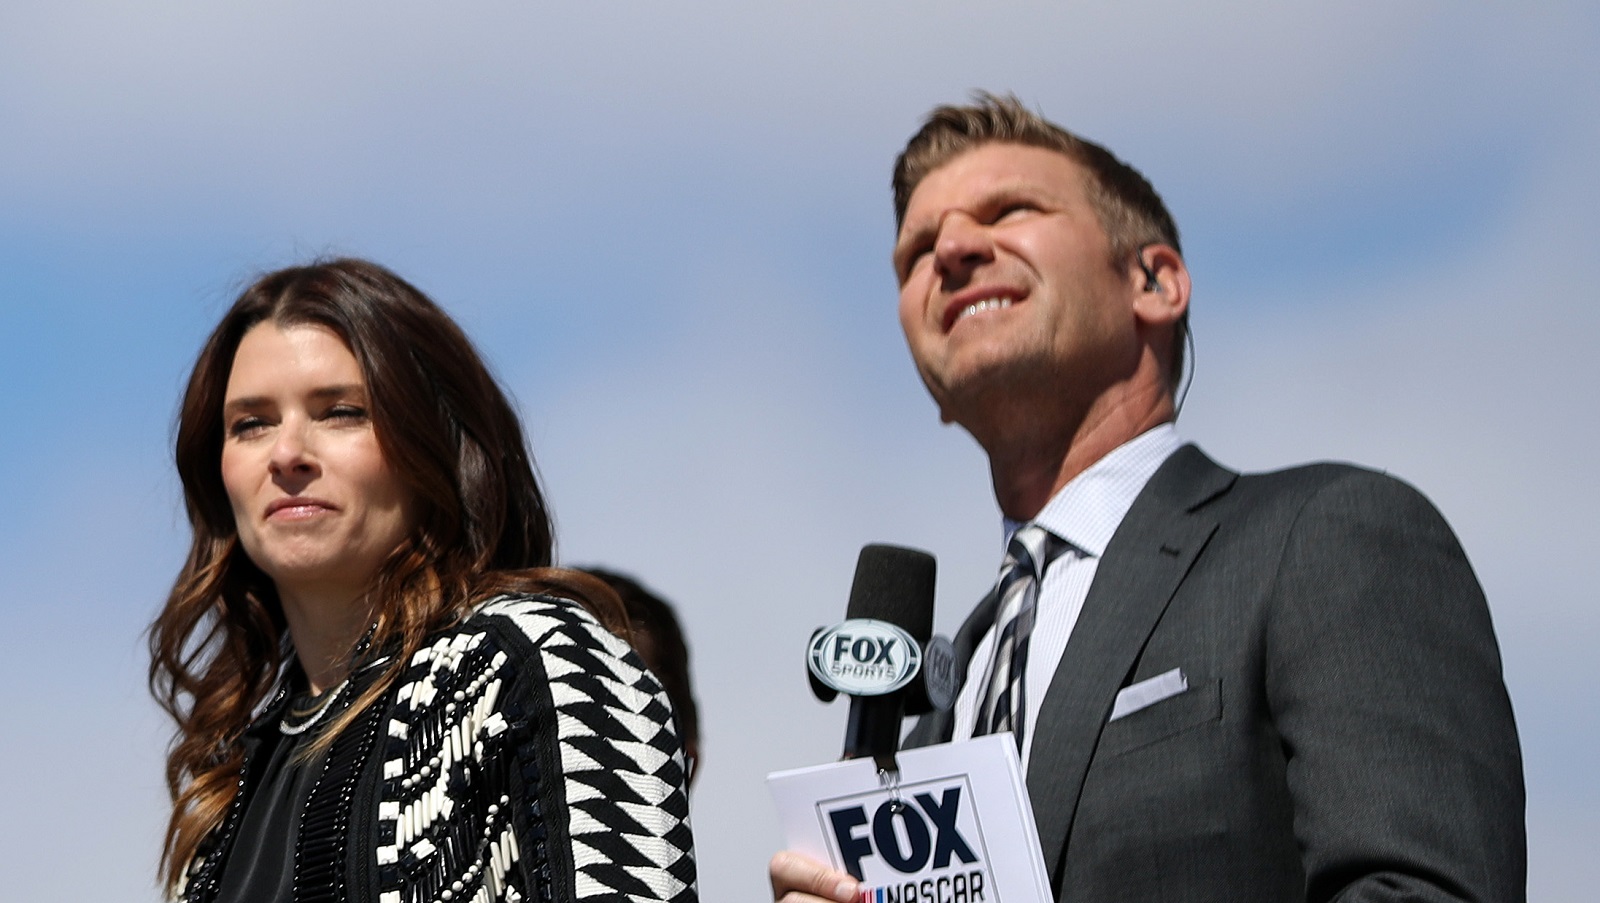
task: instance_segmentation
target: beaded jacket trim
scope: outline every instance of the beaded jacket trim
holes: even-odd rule
[[[340,736],[304,814],[296,864],[295,900],[369,900],[346,889],[348,875],[370,876],[377,903],[519,903],[523,901],[655,901],[693,903],[697,899],[683,764],[663,691],[623,641],[609,633],[576,603],[543,597],[509,596],[490,600],[462,625],[416,653],[385,703],[377,705]],[[218,861],[227,854],[224,836],[192,868],[183,901],[202,903],[214,894]],[[350,836],[358,825],[364,775],[378,782],[370,845]],[[231,813],[220,834],[229,834],[238,821]]]

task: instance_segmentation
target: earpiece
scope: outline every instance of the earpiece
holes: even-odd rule
[[[1141,255],[1137,257],[1138,264],[1145,277],[1145,282],[1143,286],[1143,291],[1150,292],[1161,290],[1161,286],[1155,273],[1145,261]]]

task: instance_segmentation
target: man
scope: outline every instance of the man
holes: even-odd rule
[[[1158,195],[1134,169],[1007,99],[981,95],[973,106],[936,109],[895,165],[899,315],[914,360],[945,421],[964,426],[985,449],[1010,544],[1005,577],[956,636],[966,680],[953,712],[922,719],[909,741],[921,745],[1009,728],[1019,741],[1048,874],[1059,901],[1520,900],[1525,896],[1523,792],[1519,749],[1486,604],[1457,540],[1430,504],[1405,484],[1359,468],[1327,464],[1241,477],[1179,441],[1173,425],[1191,285],[1174,225]],[[855,881],[789,852],[771,862],[773,891],[786,902],[852,899]]]

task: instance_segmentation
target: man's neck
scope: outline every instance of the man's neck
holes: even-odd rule
[[[1114,450],[1158,425],[1174,420],[1174,413],[1170,399],[1163,395],[1159,403],[1148,405],[1118,406],[1098,417],[1089,417],[1079,422],[1076,429],[1053,434],[1037,431],[1021,430],[1012,435],[995,437],[983,443],[990,459],[991,475],[996,500],[1004,516],[1019,521],[1030,520],[1068,483]]]

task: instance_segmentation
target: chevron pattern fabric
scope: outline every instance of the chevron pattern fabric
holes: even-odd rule
[[[294,903],[334,903],[353,899],[397,903],[697,903],[697,888],[682,757],[665,693],[632,650],[575,602],[543,596],[503,596],[485,603],[460,625],[439,635],[412,658],[396,685],[334,740],[303,812],[294,855]],[[175,896],[182,903],[211,903],[248,798],[237,794],[226,818],[187,869]],[[281,692],[250,730],[276,732],[289,696]],[[240,787],[248,785],[251,752],[248,743]]]
[[[483,614],[506,616],[538,644],[552,707],[577,881],[576,900],[693,900],[695,876],[688,812],[685,766],[664,691],[632,650],[576,606],[552,613],[513,601],[488,606]]]
[[[692,902],[697,897],[683,765],[663,692],[630,649],[575,604],[545,598],[508,597],[489,601],[459,630],[417,653],[400,684],[387,733],[376,855],[380,870],[380,903],[547,900]]]

